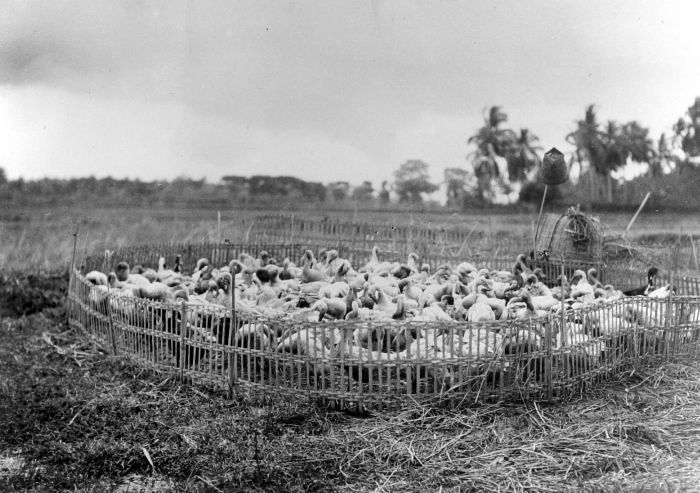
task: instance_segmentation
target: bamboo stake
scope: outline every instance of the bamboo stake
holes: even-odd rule
[[[184,378],[185,356],[185,334],[187,326],[187,303],[184,299],[182,302],[181,314],[180,339],[180,346],[179,351],[180,355],[179,360],[179,376],[181,383]]]
[[[537,223],[537,227],[535,231],[534,240],[535,244],[533,247],[533,255],[536,248],[536,242],[539,231],[540,223],[543,210],[548,189],[548,185],[545,184],[545,188],[543,194],[542,200],[539,212]]]
[[[565,341],[566,330],[565,327],[565,298],[563,295],[563,281],[565,273],[564,266],[564,261],[562,256],[561,263],[561,272],[562,288],[561,293],[562,291],[561,302],[561,328],[562,332],[561,339]]]
[[[220,243],[221,243],[221,215],[220,211],[217,211],[217,242]]]
[[[651,192],[647,192],[647,193],[645,197],[634,215],[630,221],[626,228],[623,236],[627,239],[627,234],[629,230],[635,221],[637,217],[643,208],[651,194]]]
[[[69,321],[72,317],[73,305],[71,298],[72,298],[74,281],[75,260],[77,247],[78,227],[78,222],[76,221],[75,227],[75,231],[73,234],[74,240],[72,256],[70,272],[69,279],[69,284],[68,291],[69,295],[68,300],[68,315]]]
[[[688,236],[690,240],[691,248],[691,252],[692,258],[694,262],[695,269],[699,269],[700,267],[698,261],[698,257],[697,252],[692,234],[689,233]]]
[[[533,244],[533,261],[536,257],[536,252],[535,254],[536,248],[536,235],[537,237],[536,227],[534,221],[531,221],[532,236]]]
[[[670,276],[670,290],[666,302],[666,311],[664,325],[664,332],[663,330],[664,338],[663,344],[664,350],[664,355],[665,359],[669,359],[669,343],[670,335],[672,330],[671,325],[672,295],[673,295],[674,279],[675,277],[673,271]]]
[[[232,304],[231,313],[231,326],[229,330],[228,344],[232,351],[229,355],[229,370],[228,374],[229,384],[229,397],[232,398],[234,393],[234,388],[236,384],[237,374],[237,350],[233,344],[235,334],[233,333],[236,329],[236,307],[235,284],[235,270],[232,276],[232,282],[230,287],[231,291],[231,300]]]
[[[77,221],[75,224],[75,230],[73,234],[74,240],[72,256],[71,267],[71,273],[72,273],[75,267],[75,260],[77,247],[77,243],[78,233],[79,224]]]
[[[109,283],[107,285],[107,291],[108,295],[106,300],[107,302],[107,312],[109,325],[110,337],[114,356],[117,355],[117,351],[116,340],[114,330],[112,314],[111,307],[111,291]]]

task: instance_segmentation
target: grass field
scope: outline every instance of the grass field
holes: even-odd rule
[[[138,243],[213,240],[229,236],[228,221],[250,225],[254,213],[221,212],[222,229],[215,211],[90,209],[16,210],[7,208],[0,218],[0,453],[0,491],[628,491],[700,491],[700,361],[665,360],[621,374],[601,386],[560,404],[526,403],[444,409],[416,405],[399,411],[358,415],[335,412],[306,401],[292,401],[271,395],[225,394],[214,390],[182,384],[178,379],[139,368],[66,327],[63,303],[76,221],[79,252]],[[413,215],[382,215],[385,221],[466,222],[497,234],[528,235],[534,215]],[[699,235],[700,225],[694,217],[651,214],[638,217],[632,232],[636,238],[670,241],[680,233]],[[621,231],[629,220],[628,216],[603,216],[612,231]]]
[[[38,270],[50,272],[64,270],[70,263],[76,226],[78,230],[77,247],[79,257],[96,249],[113,248],[123,245],[153,243],[215,241],[226,238],[236,241],[243,240],[243,234],[255,221],[255,216],[262,211],[216,211],[192,209],[144,209],[72,208],[31,209],[7,207],[0,215],[0,270],[13,271]],[[537,218],[536,214],[490,214],[482,212],[460,214],[392,213],[348,212],[329,212],[328,216],[391,224],[408,224],[433,225],[458,224],[468,230],[479,231],[497,238],[531,238],[532,224]],[[628,235],[631,240],[659,244],[669,244],[681,235],[684,239],[689,235],[700,236],[700,222],[695,215],[649,212],[638,217]],[[604,214],[599,217],[609,233],[622,233],[631,217],[623,214]],[[313,215],[321,218],[325,213],[304,211],[295,213],[302,216]]]

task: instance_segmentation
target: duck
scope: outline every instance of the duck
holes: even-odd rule
[[[330,277],[313,267],[316,261],[312,251],[307,249],[304,254],[302,261],[303,261],[301,280],[304,283],[323,281],[326,282],[330,281]]]
[[[594,301],[594,288],[588,281],[587,275],[583,270],[579,269],[574,272],[572,277],[570,298],[579,299],[585,302]]]
[[[345,318],[347,309],[347,306],[344,300],[339,298],[325,298],[317,300],[310,308],[319,312],[318,320],[322,321],[326,318],[341,320]]]
[[[173,270],[167,268],[166,264],[165,257],[161,256],[158,262],[158,269],[156,275],[157,281],[163,282],[168,279],[179,276],[180,275]]]
[[[654,283],[655,278],[659,271],[659,269],[655,267],[650,267],[647,272],[647,281],[646,285],[638,288],[635,288],[623,291],[624,296],[644,296],[653,291],[655,286]]]
[[[604,288],[604,286],[598,277],[598,273],[597,269],[593,268],[589,268],[587,272],[587,277],[589,284],[591,284],[594,288]]]
[[[473,323],[494,321],[496,318],[494,311],[491,307],[487,300],[487,297],[485,293],[488,288],[486,285],[482,284],[477,287],[477,295],[467,311],[467,321]]]

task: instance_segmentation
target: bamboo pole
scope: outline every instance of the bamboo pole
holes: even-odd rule
[[[185,336],[187,325],[187,303],[184,299],[182,302],[181,315],[180,333],[179,364],[179,378],[182,383],[184,378],[185,356]]]
[[[233,343],[235,336],[234,332],[236,329],[236,307],[235,284],[235,270],[232,276],[232,282],[230,287],[231,291],[231,300],[232,304],[231,313],[231,326],[229,330],[228,344],[231,352],[228,359],[229,365],[228,373],[229,397],[233,398],[237,377],[237,356],[238,352]]]
[[[534,221],[531,221],[532,238],[533,244],[533,250],[532,248],[533,254],[533,261],[536,257],[536,252],[535,254],[536,248],[536,235],[537,237],[536,227]]]
[[[77,246],[78,231],[79,227],[79,223],[77,221],[75,224],[75,230],[73,234],[72,235],[74,238],[72,255],[71,268],[71,273],[72,273],[75,267],[75,262]]]
[[[651,194],[651,192],[647,192],[646,196],[645,197],[634,215],[630,221],[626,228],[623,236],[626,238],[629,230],[635,221],[637,217],[643,208]]]
[[[534,239],[535,245],[533,245],[533,255],[537,256],[536,255],[535,253],[537,236],[538,236],[541,218],[542,215],[545,202],[548,189],[548,185],[545,184],[545,188],[543,194],[542,200],[539,212],[537,223],[537,227],[535,231]]]
[[[561,279],[562,285],[561,294],[562,292],[561,299],[561,328],[562,334],[560,339],[566,341],[565,336],[566,336],[565,321],[565,299],[563,291],[563,280],[565,275],[564,262],[562,256],[561,263]]]
[[[664,356],[668,361],[669,355],[669,341],[671,333],[674,330],[671,326],[671,320],[672,300],[674,284],[674,274],[672,271],[670,278],[670,290],[666,302],[666,310],[664,324],[664,332],[663,330],[664,337],[663,346],[664,352]]]
[[[698,261],[698,257],[697,252],[692,234],[689,233],[688,236],[690,240],[692,260],[694,261],[694,265],[696,270],[700,268]]]
[[[72,318],[73,306],[72,298],[73,292],[72,290],[74,286],[75,280],[74,272],[75,268],[75,262],[77,246],[78,230],[79,225],[77,221],[76,221],[74,234],[72,234],[74,238],[72,256],[70,272],[69,278],[68,297],[68,316],[69,320]]]
[[[107,285],[107,299],[106,297],[107,305],[107,311],[109,327],[110,335],[111,342],[114,355],[117,355],[116,337],[115,336],[113,321],[111,307],[111,291],[109,283]]]

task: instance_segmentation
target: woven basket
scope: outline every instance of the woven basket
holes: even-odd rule
[[[552,147],[544,156],[541,167],[539,171],[539,181],[547,185],[558,185],[568,181],[568,168],[565,161],[564,156],[558,149]]]
[[[594,262],[602,261],[603,245],[603,235],[602,228],[598,219],[584,214],[576,207],[570,207],[564,215],[553,214],[546,214],[543,218],[538,235],[536,246],[538,252],[548,251],[550,259],[580,260]]]

